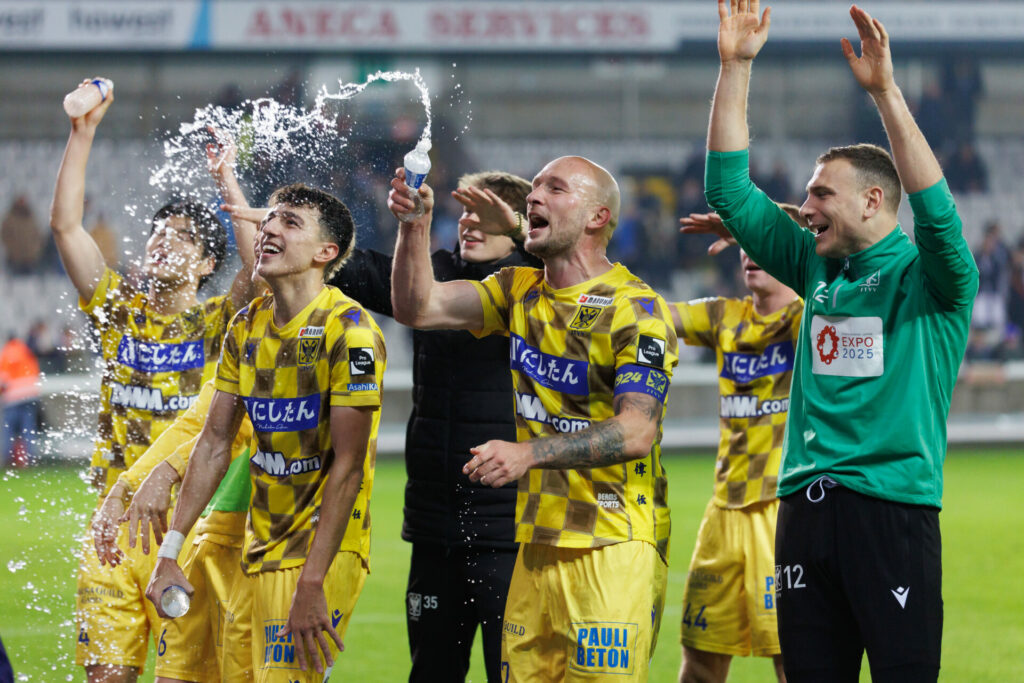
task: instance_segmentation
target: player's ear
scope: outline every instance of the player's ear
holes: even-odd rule
[[[610,209],[608,207],[600,206],[592,214],[587,226],[590,229],[596,232],[604,229],[604,227],[608,224],[612,217]]]
[[[325,266],[337,257],[340,251],[339,246],[333,242],[322,242],[319,247],[314,257],[314,261],[316,264]]]
[[[873,186],[866,189],[863,195],[865,203],[863,212],[863,216],[866,220],[876,215],[884,207],[884,192],[880,186]]]

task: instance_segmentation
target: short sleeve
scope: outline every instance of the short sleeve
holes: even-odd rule
[[[333,318],[330,325],[342,328],[334,337],[330,353],[330,406],[375,407],[381,405],[381,386],[386,359],[383,339],[377,330],[368,326],[352,325],[345,328],[337,318]]]
[[[716,346],[715,331],[712,321],[711,307],[717,305],[719,300],[715,298],[706,298],[672,304],[676,309],[681,322],[682,333],[681,340],[687,344],[711,347]]]
[[[620,331],[616,343],[614,395],[635,392],[652,396],[665,403],[672,372],[678,361],[677,338],[669,317],[668,304],[658,295],[627,300],[617,312],[615,327]]]
[[[504,268],[480,281],[470,281],[476,290],[480,299],[484,314],[484,327],[479,330],[472,330],[471,333],[478,337],[483,337],[494,334],[502,334],[507,335],[509,330],[509,297],[514,277],[514,268]]]
[[[214,384],[216,389],[230,394],[239,395],[239,374],[240,350],[245,341],[246,319],[249,308],[245,307],[234,318],[226,334],[217,366]]]
[[[111,296],[122,282],[122,277],[110,268],[106,268],[97,285],[90,300],[86,301],[79,297],[78,302],[79,307],[90,319],[97,328],[103,328],[111,322],[111,309],[119,298]]]

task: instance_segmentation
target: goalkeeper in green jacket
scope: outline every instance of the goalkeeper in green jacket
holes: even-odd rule
[[[966,346],[972,303],[978,288],[978,271],[962,234],[960,219],[938,163],[894,82],[888,35],[881,23],[854,5],[850,12],[861,38],[861,56],[845,38],[841,46],[858,83],[872,96],[888,133],[893,155],[871,144],[832,148],[819,157],[801,211],[812,231],[803,230],[750,182],[748,166],[747,96],[752,62],[768,36],[770,9],[761,15],[757,1],[719,2],[721,68],[709,125],[705,195],[728,229],[754,261],[805,299],[778,490],[781,499],[776,538],[776,584],[779,631],[787,681],[856,681],[865,648],[875,681],[935,681],[938,675],[942,627],[940,510],[947,417],[953,388]],[[902,184],[914,214],[914,244],[900,228],[897,216]]]

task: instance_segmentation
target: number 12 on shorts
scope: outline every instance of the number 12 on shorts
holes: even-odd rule
[[[776,565],[775,570],[775,578],[776,592],[786,589],[806,588],[806,584],[803,579],[804,577],[804,569],[801,564],[794,564],[792,565]]]
[[[682,623],[688,627],[698,627],[706,631],[708,624],[706,619],[703,615],[707,605],[701,605],[695,616],[693,613],[693,605],[687,601],[685,608]]]

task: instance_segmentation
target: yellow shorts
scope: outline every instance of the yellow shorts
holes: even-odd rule
[[[709,501],[699,531],[683,596],[682,645],[704,651],[732,655],[774,656],[780,653],[775,606],[775,584],[774,545],[778,500],[737,509],[724,509]]]
[[[501,681],[590,681],[612,675],[618,680],[646,680],[663,610],[668,569],[654,546],[643,541],[629,541],[594,549],[575,549],[528,543],[521,544],[510,585],[503,626]]]
[[[180,618],[163,620],[157,646],[156,676],[187,681],[238,683],[252,680],[251,625],[251,605],[247,591],[249,586],[240,564],[244,535],[246,512],[213,512],[197,524],[195,538],[181,564],[184,574],[195,590],[189,611]]]
[[[129,548],[127,538],[128,524],[119,526],[117,542],[124,554],[121,564],[116,567],[100,565],[91,534],[87,532],[83,546],[77,582],[76,605],[77,638],[76,663],[83,666],[99,664],[134,667],[141,672],[147,657],[148,639],[151,633],[155,639],[161,621],[153,605],[144,595],[155,563],[157,543],[151,534],[149,555],[143,554],[140,541],[134,548]]]
[[[252,656],[256,683],[322,683],[324,676],[315,672],[309,652],[306,657],[307,670],[300,669],[291,634],[282,641],[276,638],[277,631],[285,626],[302,566],[292,568],[254,574],[247,577],[252,604]],[[368,571],[358,553],[338,552],[331,564],[324,582],[324,591],[332,624],[339,635],[344,638],[354,607],[363,587]],[[325,634],[337,670],[340,665],[337,648],[332,639]],[[344,677],[336,670],[332,678],[339,680]]]

